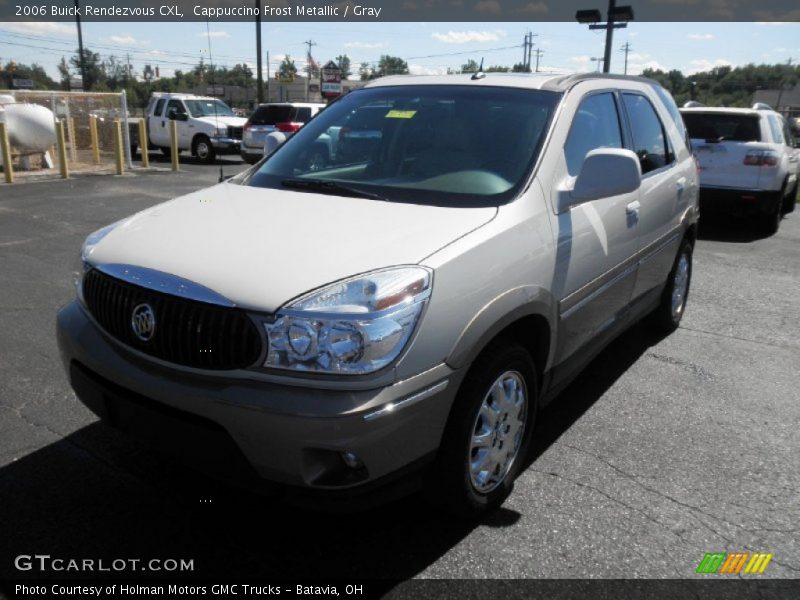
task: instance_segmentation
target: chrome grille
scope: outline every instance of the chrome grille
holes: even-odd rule
[[[225,370],[251,367],[261,355],[262,340],[255,325],[242,310],[205,303],[158,292],[122,281],[94,269],[86,273],[83,282],[83,297],[93,317],[110,335],[129,346],[144,353],[175,364],[202,369]],[[135,333],[132,324],[133,310],[141,304],[149,304],[155,316],[155,329],[149,341],[142,341]]]

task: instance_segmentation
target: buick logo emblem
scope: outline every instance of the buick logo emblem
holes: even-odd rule
[[[131,325],[133,332],[137,338],[144,342],[149,341],[154,335],[156,323],[155,314],[151,306],[147,302],[136,306],[133,310],[131,320]]]

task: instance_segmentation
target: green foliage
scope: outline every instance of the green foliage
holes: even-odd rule
[[[351,66],[351,60],[346,54],[337,56],[334,60],[341,70],[341,75],[342,79],[348,79],[352,75]]]
[[[13,61],[9,61],[4,64],[0,60],[0,88],[6,87],[11,88],[13,79],[29,79],[33,81],[34,89],[52,89],[56,88],[58,84],[52,79],[47,74],[41,66],[36,63],[29,65]]]
[[[370,67],[368,63],[361,63],[361,68],[359,69],[361,80],[369,80],[389,75],[401,75],[409,73],[408,64],[402,58],[386,55],[382,55],[376,67]]]
[[[690,100],[696,100],[709,106],[748,107],[752,105],[755,92],[759,90],[772,89],[790,89],[800,81],[800,67],[783,64],[771,65],[759,65],[749,64],[741,67],[732,68],[728,66],[716,67],[709,71],[686,76],[678,70],[664,71],[647,69],[641,75],[657,81],[672,94],[678,104],[681,105]]]

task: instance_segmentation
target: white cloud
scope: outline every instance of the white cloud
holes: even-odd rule
[[[0,24],[0,29],[22,33],[30,34],[65,35],[74,36],[76,32],[75,26],[71,24],[58,23],[54,22],[6,22]]]
[[[423,65],[413,64],[409,64],[409,73],[413,75],[442,75],[447,73],[447,67],[428,67]]]
[[[786,22],[782,21],[765,21],[767,22],[761,21],[763,22],[756,22],[756,25],[763,26],[783,26],[793,24],[793,23]]]
[[[497,41],[506,36],[506,32],[501,30],[487,31],[477,31],[471,30],[469,31],[449,31],[445,34],[436,32],[431,35],[432,38],[445,43],[452,44],[461,44],[473,42],[492,42]]]
[[[369,49],[373,49],[386,47],[388,45],[385,43],[377,43],[361,42],[355,41],[357,42],[348,42],[344,43],[344,47],[348,48]]]
[[[688,34],[687,37],[692,40],[711,40],[715,37],[711,34],[700,34],[694,33],[692,34]]]
[[[145,46],[150,44],[150,41],[142,40],[138,40],[128,33],[123,35],[113,35],[108,38],[113,43],[123,45],[138,45]]]
[[[229,33],[225,31],[211,31],[207,33],[198,33],[196,37],[201,37],[222,38],[229,38],[231,37]]]
[[[150,50],[148,54],[152,55],[156,55],[156,56],[160,55],[164,55],[167,53],[166,52],[156,49]]]
[[[735,66],[731,62],[725,59],[717,59],[713,61],[706,59],[697,59],[690,61],[689,65],[682,70],[687,75],[691,75],[698,72],[708,71],[716,67],[727,66]]]

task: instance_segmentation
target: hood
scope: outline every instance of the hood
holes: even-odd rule
[[[243,127],[247,120],[247,118],[227,116],[219,116],[207,115],[209,116],[197,117],[197,120],[207,123],[213,126],[219,125],[220,126],[226,126]]]
[[[122,221],[92,249],[89,260],[93,265],[126,264],[144,267],[175,275],[209,288],[244,308],[272,313],[288,301],[318,287],[353,275],[391,266],[417,263],[449,243],[492,220],[497,212],[496,208],[452,208],[417,205],[243,186],[230,183],[223,183],[151,208]]]

